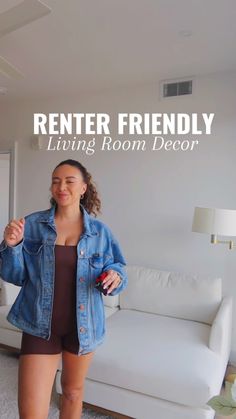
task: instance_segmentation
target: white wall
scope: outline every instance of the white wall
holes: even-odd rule
[[[225,245],[212,246],[208,236],[192,233],[191,226],[194,206],[202,206],[235,209],[236,205],[236,158],[236,142],[235,138],[236,126],[236,72],[207,75],[196,80],[196,89],[192,98],[186,97],[164,101],[158,100],[158,84],[143,85],[135,88],[101,92],[93,95],[30,101],[4,105],[1,114],[1,126],[0,141],[3,148],[15,140],[19,140],[18,155],[17,186],[17,216],[20,217],[29,212],[48,207],[50,179],[51,171],[58,162],[66,158],[74,158],[80,160],[93,175],[101,195],[103,206],[103,213],[100,217],[110,226],[120,241],[128,264],[138,264],[161,269],[195,272],[222,277],[224,294],[233,294],[236,305],[236,252],[228,250]],[[215,112],[212,136],[202,136],[198,148],[191,152],[141,151],[102,152],[98,150],[91,156],[78,152],[35,151],[31,149],[29,143],[33,128],[33,112],[106,112],[113,116],[120,112],[154,113],[159,112],[186,112],[190,113]],[[232,346],[232,359],[236,360],[236,322]]]

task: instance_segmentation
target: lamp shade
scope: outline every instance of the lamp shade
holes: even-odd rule
[[[213,208],[209,208],[195,207],[192,227],[192,231],[195,232],[210,234],[229,236],[236,236],[236,210],[221,209]]]

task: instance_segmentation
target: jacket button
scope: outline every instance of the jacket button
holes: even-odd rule
[[[84,253],[83,249],[82,251],[81,249],[80,254],[83,255]]]
[[[80,282],[84,282],[84,278],[81,277],[80,280]]]
[[[81,311],[82,310],[84,310],[84,305],[82,303],[80,306]]]
[[[80,331],[83,332],[85,331],[84,327],[80,327]]]

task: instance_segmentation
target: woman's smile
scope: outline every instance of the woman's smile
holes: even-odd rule
[[[58,197],[64,199],[62,198],[67,198],[69,195],[70,194],[60,193],[59,192]]]

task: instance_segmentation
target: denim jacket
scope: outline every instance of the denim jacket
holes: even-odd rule
[[[49,340],[51,335],[51,325],[53,302],[54,286],[55,256],[54,251],[57,234],[54,218],[56,206],[53,206],[49,209],[35,212],[25,216],[25,226],[23,240],[15,246],[8,246],[4,240],[0,243],[0,276],[3,280],[22,287],[7,316],[7,320],[17,327],[30,334]],[[127,287],[128,279],[124,266],[126,263],[118,242],[107,225],[88,213],[82,204],[79,204],[83,215],[83,222],[84,228],[77,245],[76,301],[76,314],[78,338],[80,344],[78,356],[85,354],[93,350],[104,341],[106,330],[103,294],[94,287],[96,278],[103,272],[111,269],[117,271],[121,277],[122,281],[108,296],[115,296]]]

